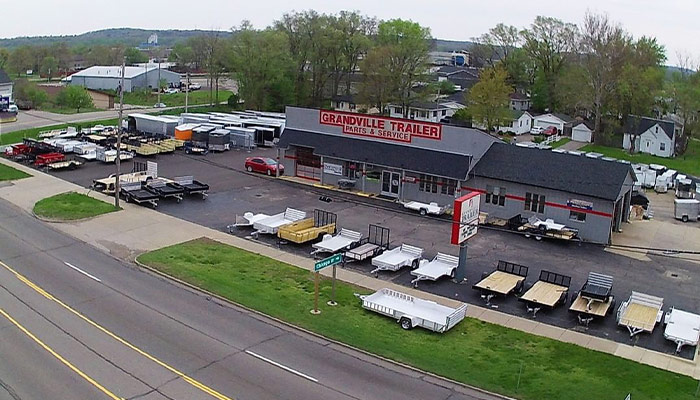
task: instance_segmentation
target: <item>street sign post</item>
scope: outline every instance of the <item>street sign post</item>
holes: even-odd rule
[[[315,282],[314,309],[310,312],[315,315],[320,314],[318,307],[319,290],[320,272],[321,270],[328,267],[333,267],[333,274],[332,287],[331,300],[326,304],[333,306],[338,305],[335,301],[336,265],[342,263],[343,259],[343,254],[335,254],[331,256],[315,263],[314,267],[315,275]]]
[[[464,282],[466,275],[467,251],[467,241],[477,233],[478,226],[479,212],[480,196],[478,192],[472,192],[454,200],[454,210],[451,243],[460,246],[459,261],[455,276],[455,281],[459,283]]]

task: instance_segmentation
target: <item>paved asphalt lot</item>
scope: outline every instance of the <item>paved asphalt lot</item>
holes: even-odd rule
[[[0,399],[103,399],[108,397],[43,348],[15,325],[14,320],[45,345],[118,398],[141,399],[291,399],[377,399],[495,400],[496,397],[459,386],[354,351],[293,329],[143,271],[55,230],[5,201],[0,201],[0,261],[0,322]],[[52,295],[46,297],[21,279],[14,271]],[[200,385],[204,385],[228,397],[212,397]],[[68,307],[87,317],[81,318]],[[192,384],[181,373],[196,381]],[[293,370],[286,370],[271,361]]]
[[[179,204],[173,201],[160,201],[158,209],[162,212],[219,230],[226,230],[227,225],[235,223],[235,215],[250,211],[271,214],[281,212],[288,206],[311,212],[317,208],[337,213],[339,226],[367,233],[368,223],[379,224],[391,228],[391,247],[405,243],[424,247],[426,258],[432,258],[438,251],[457,255],[458,247],[449,244],[450,224],[448,220],[433,219],[406,212],[397,205],[374,199],[370,200],[246,173],[243,169],[243,158],[252,155],[274,155],[274,149],[258,149],[250,153],[236,151],[200,156],[187,156],[181,153],[156,156],[160,176],[192,175],[211,186],[210,196],[206,201],[188,199]],[[470,287],[481,278],[482,272],[494,270],[498,260],[510,261],[530,267],[527,283],[534,283],[542,269],[572,276],[571,295],[582,287],[590,271],[612,275],[615,279],[613,293],[618,305],[629,297],[632,290],[665,298],[664,308],[676,307],[691,312],[700,313],[700,300],[697,295],[700,272],[696,264],[680,259],[651,255],[651,262],[640,261],[607,252],[597,246],[551,241],[536,241],[512,233],[482,229],[469,243],[468,284],[458,285],[446,279],[436,282],[423,281],[418,284],[420,289],[469,303],[483,305],[480,293]],[[541,311],[536,316],[539,321],[671,354],[676,346],[663,338],[663,326],[659,324],[651,335],[643,333],[631,338],[625,327],[617,327],[613,311],[604,319],[595,321],[587,328],[579,326],[575,314],[568,312],[568,305]],[[57,172],[57,176],[88,188],[94,178],[102,178],[113,172],[115,166],[91,163],[78,170]],[[513,296],[492,300],[492,307],[513,315],[526,316],[526,307]],[[380,277],[408,287],[412,277],[407,269],[398,273],[381,273]],[[312,246],[283,245],[287,251],[309,255]],[[369,272],[371,268],[369,262],[348,264],[347,268]],[[686,358],[693,358],[695,348],[686,348],[681,355]],[[259,240],[277,246],[276,239],[262,236]],[[318,200],[321,193],[334,199],[329,204]],[[244,237],[250,235],[250,230],[241,230],[234,233]],[[125,163],[122,171],[129,171],[132,163]]]

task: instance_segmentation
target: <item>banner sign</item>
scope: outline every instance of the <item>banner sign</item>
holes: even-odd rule
[[[324,173],[333,175],[342,176],[343,174],[343,167],[342,165],[327,163],[324,162],[323,167],[323,171]]]
[[[6,97],[0,96],[0,111],[4,111],[9,109],[10,101],[9,97]]]
[[[573,199],[569,199],[567,202],[567,206],[572,208],[576,208],[586,210],[593,210],[593,203],[581,200]]]
[[[320,124],[325,125],[338,126],[342,127],[342,133],[347,134],[356,135],[388,140],[410,143],[413,137],[417,137],[426,139],[441,140],[442,134],[442,125],[435,123],[400,119],[369,115],[348,113],[344,112],[320,110]]]
[[[458,245],[472,237],[477,233],[479,215],[480,195],[478,192],[472,192],[454,200],[454,205],[453,224],[451,242],[453,244]]]

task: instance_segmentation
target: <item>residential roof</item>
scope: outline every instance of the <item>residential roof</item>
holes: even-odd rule
[[[471,156],[467,155],[428,149],[413,146],[394,144],[351,137],[323,134],[287,128],[282,134],[278,144],[279,148],[287,148],[292,145],[314,148],[314,155],[333,157],[379,165],[405,169],[410,171],[461,180],[465,180],[469,171]]]
[[[121,66],[93,66],[80,71],[72,75],[76,77],[98,77],[117,78],[121,78]],[[143,74],[147,71],[158,70],[158,68],[146,67],[140,67],[126,66],[125,68],[124,75],[125,79],[130,79]],[[163,68],[160,70],[171,72]]]
[[[594,129],[594,125],[590,122],[588,121],[578,120],[574,122],[573,121],[572,128],[574,128],[580,125],[584,125],[587,128],[592,131]]]
[[[2,84],[11,83],[12,81],[6,72],[2,69],[0,69],[0,84]]]
[[[530,98],[530,97],[523,93],[517,92],[513,92],[515,93],[511,93],[509,97],[513,100],[529,100]]]
[[[450,108],[441,103],[428,101],[414,101],[409,104],[410,108],[418,109],[433,110],[438,110]],[[391,102],[390,106],[396,107],[400,107],[400,105]]]
[[[494,143],[473,169],[473,175],[489,178],[598,198],[612,201],[616,200],[628,175],[634,176],[631,165],[574,155],[554,152],[541,149],[529,148],[499,143]]]
[[[545,113],[547,114],[543,114],[535,116],[534,118],[538,118],[543,117],[545,118],[549,116],[556,118],[560,120],[565,123],[566,123],[570,122],[574,120],[573,118],[565,114],[557,113]]]
[[[665,120],[657,119],[654,118],[629,115],[625,125],[625,133],[632,133],[638,135],[643,133],[655,125],[658,124],[667,136],[672,140],[674,136],[674,122]]]
[[[334,101],[339,102],[344,102],[355,103],[355,96],[351,94],[346,94],[348,95],[337,95],[330,98]]]

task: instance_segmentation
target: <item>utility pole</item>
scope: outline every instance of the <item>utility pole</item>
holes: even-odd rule
[[[157,84],[158,92],[158,99],[157,103],[160,107],[161,99],[161,93],[160,82],[161,78],[160,61],[160,49],[158,52],[158,80]]]
[[[185,113],[189,112],[188,111],[188,96],[190,89],[190,85],[189,72],[186,72],[186,76],[185,95]]]
[[[120,177],[121,167],[120,163],[121,149],[121,139],[123,127],[122,123],[123,109],[123,94],[124,88],[125,66],[125,58],[124,56],[122,64],[120,86],[119,94],[120,98],[119,107],[117,132],[116,149],[116,157],[115,161],[116,165],[115,190],[115,207],[119,209],[120,183]]]

